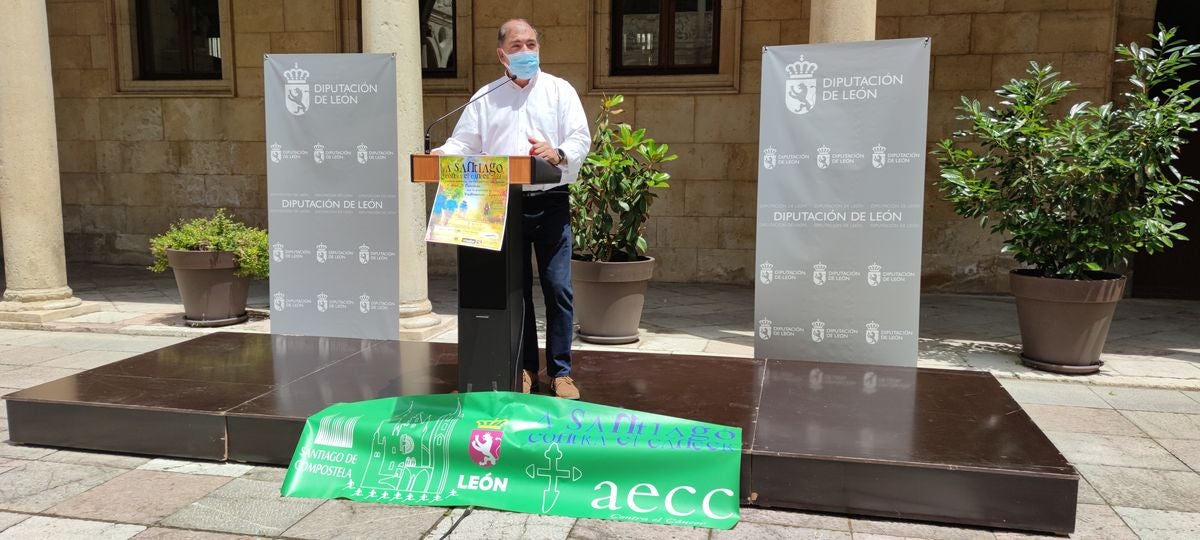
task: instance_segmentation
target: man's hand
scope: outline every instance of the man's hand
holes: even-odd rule
[[[429,152],[429,155],[434,155],[439,156],[443,155],[443,152],[439,149],[434,149]]]
[[[539,157],[554,165],[560,164],[560,158],[556,149],[548,142],[529,137],[528,141],[532,146],[531,155]]]

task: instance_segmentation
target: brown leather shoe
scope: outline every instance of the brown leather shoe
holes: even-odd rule
[[[532,376],[530,371],[522,369],[522,392],[526,394],[531,393],[532,385]]]
[[[576,400],[580,398],[580,393],[572,378],[568,376],[554,378],[552,385],[555,395],[560,398]]]

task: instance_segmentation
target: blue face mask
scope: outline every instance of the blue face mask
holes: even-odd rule
[[[537,51],[524,51],[506,55],[509,61],[509,71],[519,79],[526,80],[533,78],[538,73],[540,64],[539,55]]]

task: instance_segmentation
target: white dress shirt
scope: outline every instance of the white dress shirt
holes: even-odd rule
[[[523,89],[506,75],[478,90],[472,99],[494,88],[490,94],[466,107],[458,121],[452,135],[438,150],[447,155],[485,154],[490,155],[528,155],[532,146],[528,138],[547,141],[566,155],[566,163],[559,166],[563,169],[562,182],[555,184],[525,185],[525,191],[549,189],[572,182],[577,178],[580,167],[590,148],[591,138],[586,117],[580,100],[574,88],[565,80],[544,72],[538,72]]]

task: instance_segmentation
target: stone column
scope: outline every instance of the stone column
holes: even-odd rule
[[[875,39],[876,17],[876,0],[812,0],[810,16],[810,43],[869,41]]]
[[[423,151],[423,94],[420,57],[419,0],[361,0],[363,51],[367,53],[391,53],[396,55],[398,156],[398,215],[400,226],[400,247],[398,255],[401,276],[400,295],[401,335],[403,339],[425,339],[447,329],[449,321],[433,313],[428,297],[427,254],[425,239],[426,214],[424,185],[411,183],[409,154]]]
[[[83,305],[67,285],[54,98],[52,83],[46,4],[39,1],[7,2],[0,23],[0,101],[0,231],[2,235],[6,289],[0,302],[0,320],[28,322],[38,322],[71,316],[99,309],[93,305]]]

